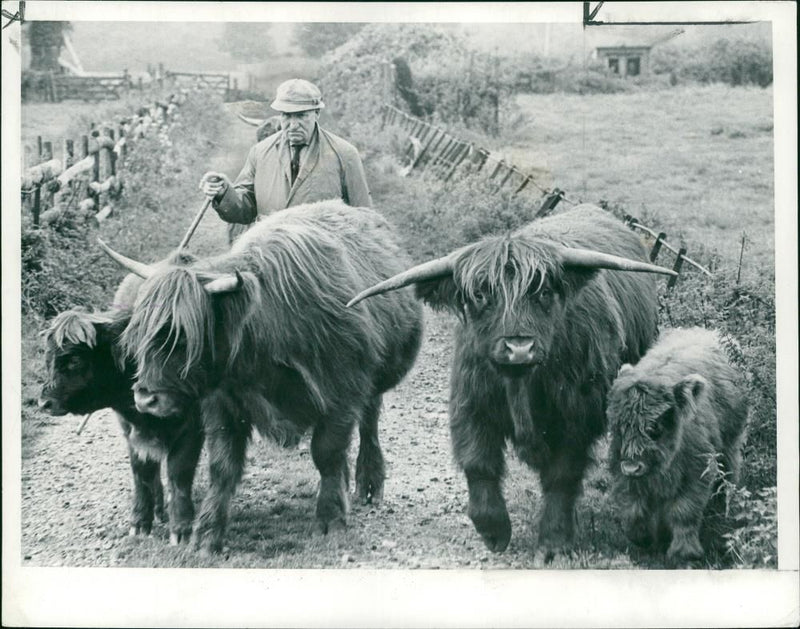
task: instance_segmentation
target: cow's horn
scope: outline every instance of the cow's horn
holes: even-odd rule
[[[116,252],[112,249],[101,239],[97,237],[97,242],[104,252],[119,264],[131,272],[144,279],[151,277],[155,273],[155,269],[150,265],[136,261]]]
[[[223,275],[212,280],[204,285],[204,289],[210,294],[215,294],[233,292],[239,289],[243,281],[241,276],[237,271],[236,273]]]
[[[237,112],[237,115],[242,121],[251,126],[260,127],[267,119],[262,119],[245,116]]]
[[[560,250],[563,266],[598,268],[637,272],[649,272],[677,276],[675,271],[656,265],[631,259],[590,250],[565,247],[561,247]]]
[[[364,290],[347,303],[348,308],[367,298],[373,296],[401,288],[417,282],[439,278],[452,273],[453,269],[454,252],[447,256],[429,261],[413,267]]]

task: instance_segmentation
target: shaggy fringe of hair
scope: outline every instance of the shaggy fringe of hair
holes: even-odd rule
[[[94,347],[97,341],[96,334],[96,324],[110,324],[115,322],[115,317],[109,313],[91,313],[78,309],[73,309],[61,313],[52,320],[50,325],[42,334],[47,345],[63,350],[69,345],[86,345],[90,348]]]
[[[509,317],[533,286],[533,293],[539,292],[549,279],[559,277],[563,274],[559,259],[551,248],[541,243],[532,243],[510,235],[503,237],[488,238],[468,249],[456,263],[455,275],[466,299],[474,302],[478,294],[485,292],[500,297],[504,304],[503,318]]]
[[[136,359],[140,371],[143,365],[151,361],[162,363],[171,356],[182,337],[186,343],[186,361],[181,373],[184,378],[194,364],[200,363],[206,343],[213,354],[214,348],[213,337],[214,315],[211,297],[205,290],[195,274],[186,268],[175,268],[146,280],[139,293],[130,322],[121,336],[121,343],[127,355]],[[163,335],[163,341],[158,346],[158,338]]]

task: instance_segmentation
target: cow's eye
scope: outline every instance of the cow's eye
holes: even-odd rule
[[[66,364],[66,369],[70,371],[76,371],[80,370],[83,366],[83,360],[76,356],[71,356],[68,360]]]
[[[647,428],[646,432],[649,437],[654,440],[658,440],[662,436],[663,432],[663,427],[657,420]]]

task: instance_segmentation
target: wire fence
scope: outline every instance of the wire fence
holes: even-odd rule
[[[539,206],[535,213],[535,218],[541,218],[552,212],[561,201],[576,207],[580,202],[569,198],[562,189],[546,185],[535,172],[519,167],[475,143],[461,139],[449,131],[435,124],[411,115],[392,105],[384,104],[382,108],[382,128],[388,125],[396,126],[408,134],[408,144],[404,153],[404,163],[400,175],[407,176],[414,172],[430,175],[444,182],[448,182],[459,176],[485,177],[491,193],[510,190],[512,195],[537,191],[539,196]],[[624,221],[627,226],[650,236],[653,240],[650,250],[650,260],[655,263],[660,253],[666,249],[675,256],[671,269],[680,274],[684,261],[710,277],[713,273],[687,256],[687,247],[674,248],[666,239],[666,233],[652,229],[630,215],[625,215]],[[670,276],[667,287],[671,288],[676,284],[677,276]]]

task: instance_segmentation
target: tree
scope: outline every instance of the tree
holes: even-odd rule
[[[58,60],[63,43],[63,34],[72,28],[70,22],[46,21],[31,21],[27,29],[31,54],[31,70],[44,71],[62,71]]]
[[[312,57],[320,57],[327,52],[333,50],[347,41],[362,29],[366,25],[361,23],[308,23],[296,26],[293,41],[303,52]]]
[[[271,24],[265,23],[236,22],[238,23],[228,23],[224,25],[223,35],[217,41],[220,50],[228,53],[235,59],[245,62],[256,62],[263,61],[274,54],[274,48],[270,33]]]

